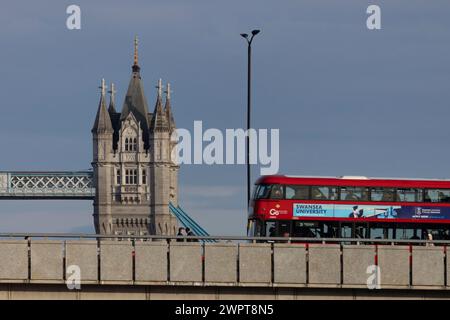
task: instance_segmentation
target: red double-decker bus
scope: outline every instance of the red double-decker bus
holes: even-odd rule
[[[250,206],[248,231],[250,236],[337,238],[394,239],[450,240],[450,180],[426,179],[374,178],[346,176],[340,177],[302,177],[278,176],[263,176],[257,180]]]

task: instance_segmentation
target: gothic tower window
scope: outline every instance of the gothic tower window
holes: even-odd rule
[[[138,180],[137,179],[137,169],[126,169],[125,172],[125,183],[128,185],[137,184]]]
[[[145,185],[147,184],[147,172],[144,168],[142,171],[142,184]]]
[[[137,151],[137,138],[135,138],[129,137],[125,138],[125,142],[124,147],[125,151]]]
[[[134,169],[133,172],[133,176],[132,174],[133,180],[133,184],[138,184],[137,175],[137,169]]]
[[[116,184],[119,184],[117,185],[121,184],[121,171],[120,169],[116,169]]]

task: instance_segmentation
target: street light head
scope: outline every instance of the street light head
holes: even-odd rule
[[[253,30],[252,33],[253,36],[258,35],[256,34],[260,33],[260,30]]]
[[[247,39],[248,38],[248,34],[244,33],[243,33],[239,35],[243,36],[242,37]]]

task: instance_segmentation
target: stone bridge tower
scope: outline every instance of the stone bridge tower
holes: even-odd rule
[[[175,235],[177,227],[177,219],[170,213],[169,202],[178,205],[178,165],[171,160],[171,153],[174,145],[170,138],[175,129],[175,125],[170,102],[170,84],[167,85],[165,104],[163,108],[163,87],[160,79],[158,83],[155,109],[153,113],[149,113],[138,63],[137,38],[135,40],[134,63],[132,67],[132,74],[121,112],[116,111],[115,100],[115,87],[111,84],[109,108],[106,107],[106,88],[104,80],[102,80],[100,101],[94,125],[92,129],[93,139],[93,165],[96,194],[94,201],[94,223],[97,234],[140,235],[154,234]]]

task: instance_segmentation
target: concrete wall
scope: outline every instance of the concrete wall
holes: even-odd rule
[[[45,240],[32,240],[30,245],[31,255],[31,280],[49,282],[60,282],[64,280],[63,257],[63,241]]]
[[[103,240],[99,242],[82,240],[61,241],[51,240],[0,240],[0,283],[18,283],[25,282],[49,284],[54,283],[64,283],[74,270],[64,270],[64,267],[79,267],[82,284],[135,285],[168,285],[177,287],[181,285],[262,287],[287,287],[366,288],[374,270],[367,267],[374,267],[376,254],[380,273],[380,284],[382,289],[442,289],[449,285],[450,264],[443,247],[413,246],[411,256],[409,246],[378,245],[356,245],[310,244],[307,248],[305,244],[253,243],[227,243],[173,242],[169,245],[166,241],[140,242]],[[379,284],[372,278],[372,285]]]
[[[133,247],[131,242],[127,241],[100,241],[100,280],[106,282],[131,282],[133,279]]]
[[[274,246],[273,258],[274,262],[274,283],[285,284],[306,284],[306,274],[307,264],[306,249],[305,245],[276,244]]]
[[[447,280],[446,284],[447,288],[450,288],[450,260],[449,262],[450,256],[450,248],[448,247],[447,246],[446,253],[446,278]]]
[[[415,286],[423,286],[427,287],[432,286],[445,286],[445,253],[443,247],[413,247],[412,252],[412,284]]]
[[[202,248],[199,242],[175,242],[170,244],[170,281],[181,282],[202,282]]]
[[[28,279],[28,241],[24,240],[0,240],[0,281],[19,281]]]
[[[237,277],[238,267],[237,262],[238,252],[238,248],[237,244],[227,243],[212,244],[210,243],[205,245],[205,282],[228,283],[233,283],[237,282]]]
[[[168,280],[168,270],[167,266],[168,260],[168,244],[165,242],[154,242],[150,243],[146,242],[136,242],[135,249],[135,280],[138,282],[164,282]]]
[[[362,246],[358,245],[344,245],[342,249],[343,257],[343,284],[351,286],[351,285],[360,286],[366,287],[369,275],[367,271],[371,272],[370,267],[375,265],[375,257],[376,253],[375,246],[371,245],[366,245]]]
[[[383,246],[379,245],[378,248],[378,264],[380,268],[380,276],[381,280],[380,283],[382,287],[388,287],[392,286],[399,287],[406,287],[409,285],[410,271],[410,254],[408,246],[388,246],[390,245]]]
[[[271,283],[271,271],[272,267],[271,248],[271,244],[257,244],[243,243],[239,245],[239,282],[244,283],[262,284],[267,283]]]
[[[309,284],[330,285],[339,285],[341,281],[341,264],[340,259],[341,257],[340,246],[330,244],[324,245],[318,244],[309,245]]]
[[[353,300],[408,299],[450,299],[450,290],[410,290],[406,289],[396,290],[379,290],[328,288],[286,288],[272,287],[210,286],[152,286],[118,285],[82,285],[81,290],[68,290],[66,286],[62,284],[57,285],[33,284],[0,284],[0,299],[48,299],[71,299],[76,300],[105,299],[112,300],[116,299],[139,300],[159,300],[163,299],[178,300],[225,300],[229,299],[238,300],[309,300],[314,299]]]
[[[98,256],[97,241],[76,241],[66,241],[66,277],[70,276],[74,271],[73,267],[79,268],[80,274],[81,283],[87,283],[94,282],[98,281]]]

